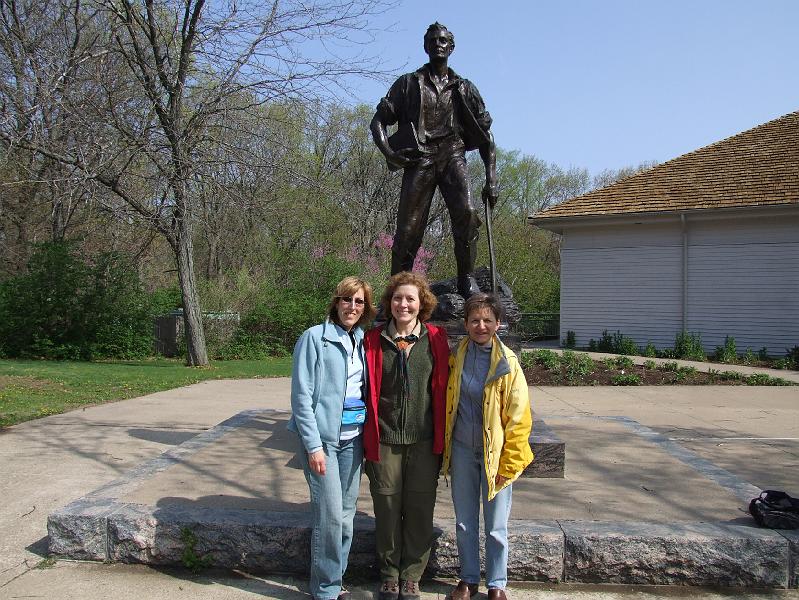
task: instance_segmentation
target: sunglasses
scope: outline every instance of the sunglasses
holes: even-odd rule
[[[354,298],[351,296],[339,296],[338,299],[342,302],[346,304],[354,304],[358,306],[365,306],[365,300],[361,298]]]

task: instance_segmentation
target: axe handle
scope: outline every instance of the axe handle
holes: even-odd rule
[[[492,294],[497,294],[497,278],[495,257],[493,236],[492,219],[492,210],[488,201],[484,201],[485,213],[485,218],[488,244],[490,273],[491,279],[491,290]]]

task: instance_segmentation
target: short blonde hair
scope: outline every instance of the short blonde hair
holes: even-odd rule
[[[363,290],[365,303],[363,313],[356,324],[356,326],[363,326],[374,319],[376,312],[373,302],[373,290],[371,285],[367,281],[355,276],[348,276],[339,282],[331,299],[328,309],[328,316],[331,321],[335,323],[339,323],[338,316],[338,304],[341,297],[348,296],[352,296],[358,292],[358,290]]]
[[[415,272],[403,271],[392,276],[381,298],[381,304],[386,318],[390,318],[391,312],[391,300],[398,287],[405,285],[412,285],[418,288],[419,294],[420,307],[418,319],[423,322],[429,319],[438,303],[436,296],[432,293],[429,283],[425,276]]]

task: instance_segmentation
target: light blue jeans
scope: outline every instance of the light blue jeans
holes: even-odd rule
[[[301,450],[303,468],[309,487],[312,512],[311,554],[309,592],[315,600],[335,600],[341,591],[343,576],[347,567],[353,532],[353,522],[359,490],[363,458],[362,435],[352,439],[335,444],[325,443],[323,449],[326,456],[326,472],[324,476],[319,476],[310,470],[307,451]]]
[[[482,448],[468,447],[453,439],[451,455],[451,488],[456,520],[456,535],[460,564],[460,579],[468,583],[476,584],[480,582],[479,533],[479,518],[480,504],[482,499],[486,543],[485,556],[486,587],[505,589],[507,582],[508,542],[507,527],[512,501],[511,485],[503,489],[489,502],[487,496],[487,482]]]

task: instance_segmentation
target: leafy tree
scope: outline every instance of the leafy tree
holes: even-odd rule
[[[238,143],[243,137],[218,135],[226,128],[237,130],[244,121],[233,118],[271,101],[288,98],[312,99],[329,93],[348,74],[374,75],[375,60],[342,55],[335,42],[362,42],[368,17],[383,8],[380,0],[332,0],[272,2],[268,7],[256,0],[207,5],[206,0],[95,0],[92,11],[79,10],[79,0],[63,0],[74,18],[65,20],[65,27],[97,32],[78,62],[95,72],[78,89],[86,93],[63,105],[71,108],[71,126],[82,125],[88,114],[90,135],[85,145],[54,147],[45,136],[22,137],[14,128],[0,129],[0,139],[73,169],[112,192],[123,204],[115,208],[129,218],[133,213],[165,237],[174,255],[183,300],[188,365],[208,364],[194,262],[194,244],[200,209],[197,202],[199,183],[212,179],[221,156],[233,170],[250,164],[250,146]],[[22,61],[37,61],[37,47],[29,35],[36,25],[32,5],[25,5],[28,13],[18,12],[19,19],[29,25],[15,31],[24,38]],[[14,72],[6,72],[12,81],[19,79]]]

